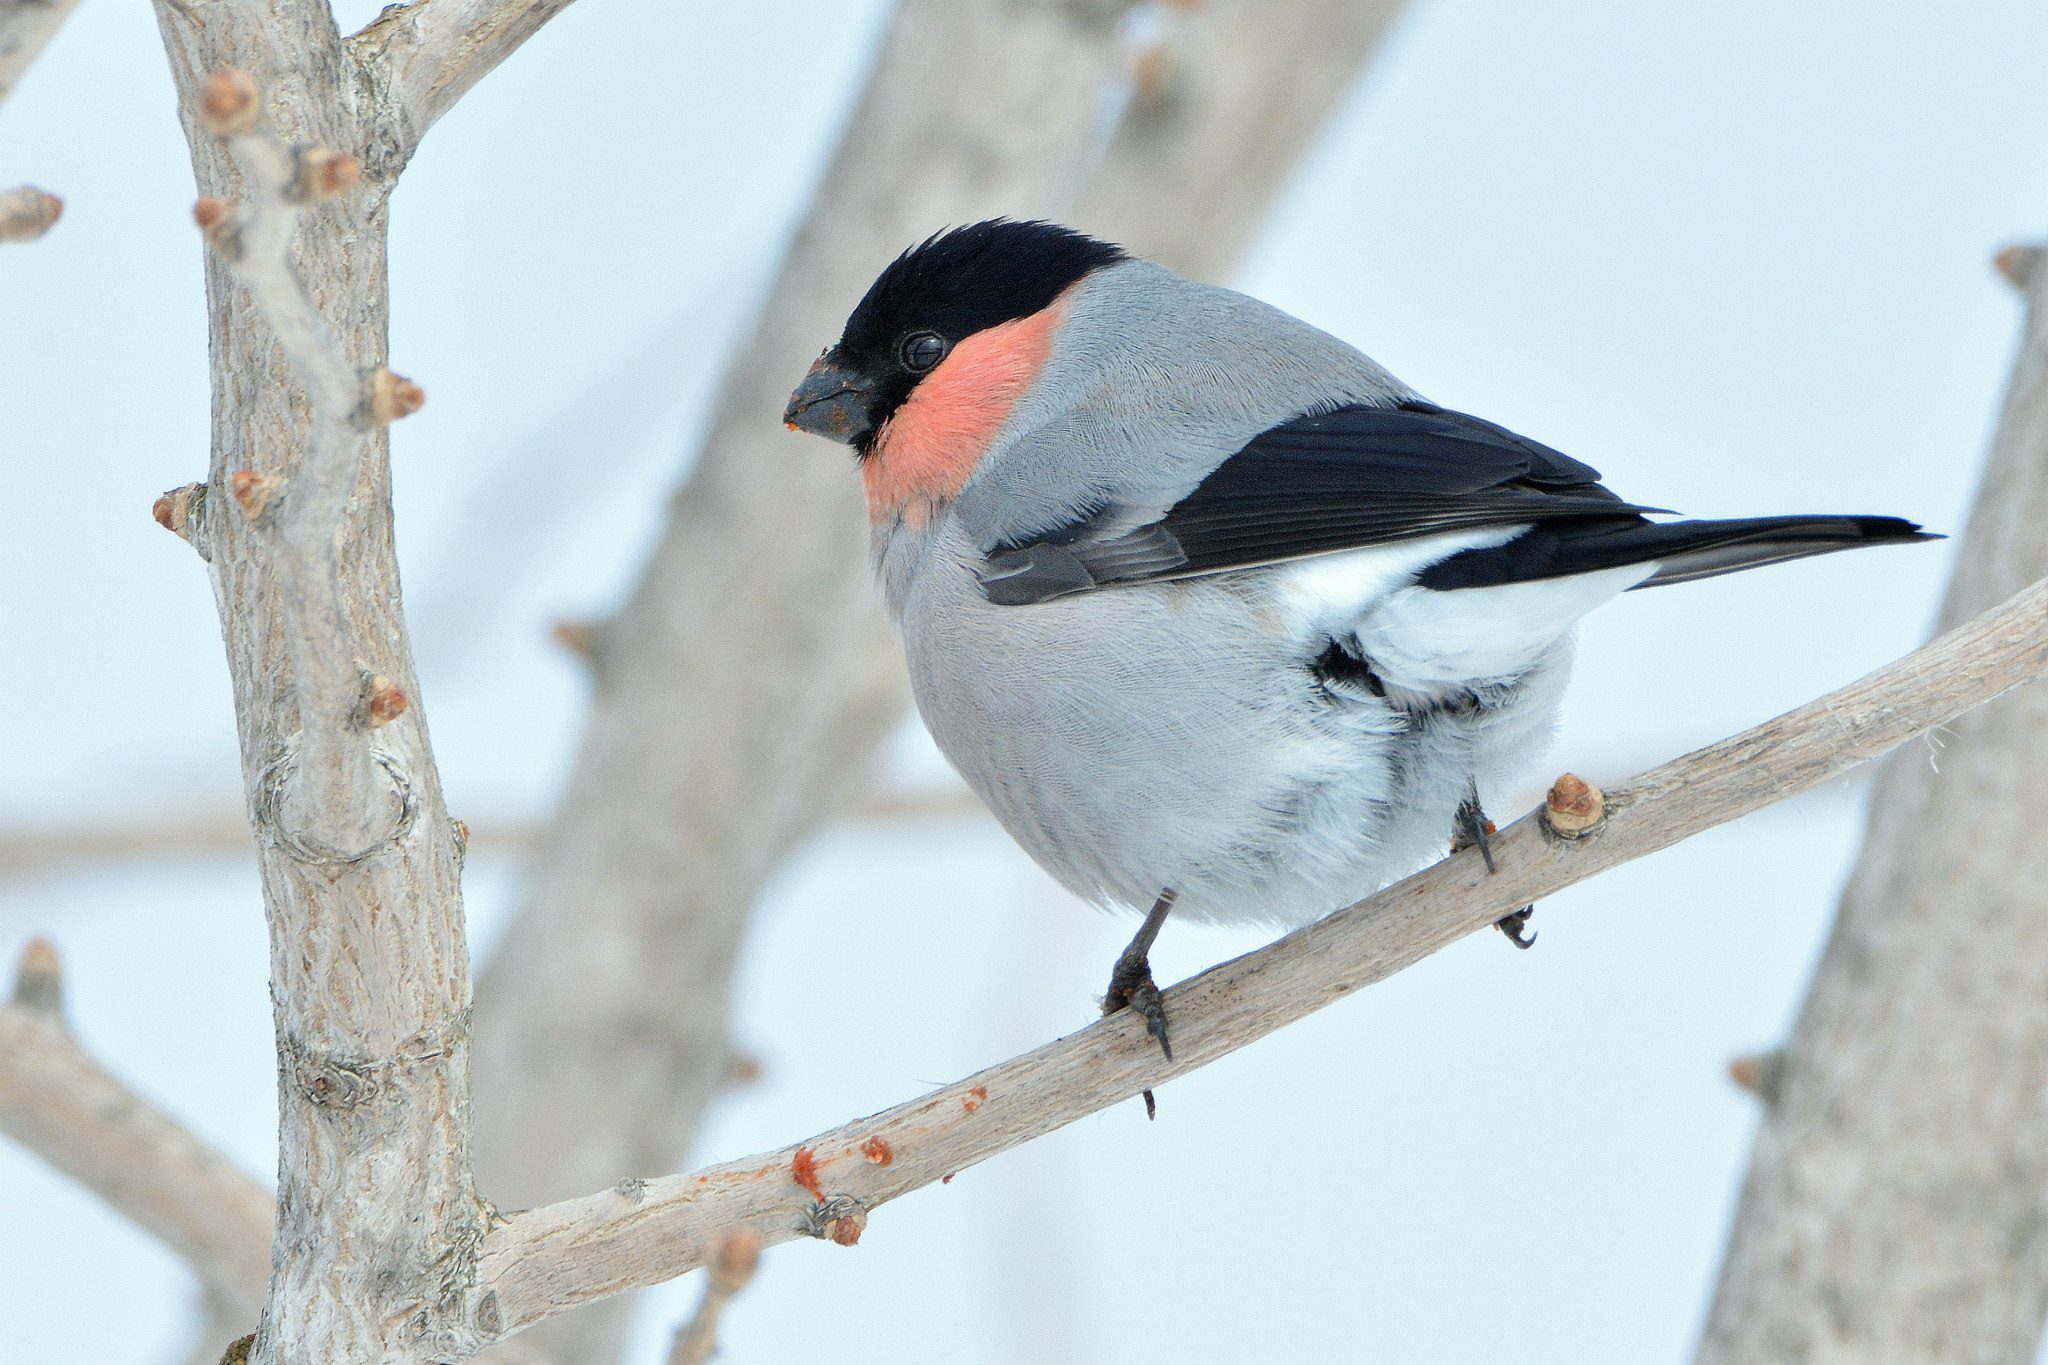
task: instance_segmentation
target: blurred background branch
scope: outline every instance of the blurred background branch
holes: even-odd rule
[[[267,1189],[100,1065],[79,1043],[64,1020],[60,960],[50,943],[34,939],[21,957],[10,1001],[0,1004],[0,1130],[85,1187],[169,1247],[196,1271],[208,1303],[245,1331],[260,1309],[270,1271],[270,1238],[275,1203]],[[225,1335],[211,1345],[217,1359]]]
[[[27,70],[71,12],[79,0],[0,0],[0,104],[4,104]],[[0,192],[0,242],[32,240],[49,230],[61,215],[62,201],[55,195],[28,185]]]
[[[0,0],[0,104],[4,102],[19,83],[24,72],[40,53],[75,7],[79,0]]]
[[[1944,1360],[2023,1365],[2036,1360],[2048,1303],[2048,941],[2048,843],[2039,826],[2048,804],[2048,689],[2034,686],[1945,726],[1937,753],[1903,750],[1886,759],[1872,792],[1863,848],[1796,1026],[1778,1061],[1698,1360],[1703,1365],[1779,1360]],[[2026,299],[2020,343],[1995,436],[1936,629],[1948,629],[2048,571],[2048,272],[2034,247],[2002,253],[1999,264]]]

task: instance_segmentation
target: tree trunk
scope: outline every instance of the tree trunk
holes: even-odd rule
[[[1754,1153],[1698,1358],[1702,1365],[1772,1362],[1933,1362],[2026,1365],[2035,1360],[2048,1298],[2048,843],[2037,827],[2048,802],[2048,688],[2021,690],[1957,720],[1934,746],[1907,746],[1887,760],[1874,787],[1864,847],[1794,1033]],[[2034,269],[2023,341],[1991,457],[1940,618],[1945,629],[2048,571],[2048,269]]]

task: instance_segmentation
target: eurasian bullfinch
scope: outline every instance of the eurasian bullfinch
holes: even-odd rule
[[[1049,223],[995,220],[944,232],[911,248],[885,268],[789,401],[786,422],[853,447],[865,485],[876,568],[906,651],[916,702],[937,744],[1024,849],[1079,897],[1151,912],[1115,968],[1104,1010],[1135,1006],[1164,1048],[1168,1029],[1146,956],[1166,915],[1298,925],[1355,901],[1442,854],[1454,834],[1485,847],[1478,793],[1535,759],[1554,725],[1579,617],[1619,593],[1845,549],[1928,539],[1914,523],[1886,516],[1818,515],[1658,522],[1602,485],[1594,468],[1492,423],[1429,403],[1352,346],[1247,295],[1187,280],[1109,244]],[[1527,911],[1501,922],[1516,942]]]

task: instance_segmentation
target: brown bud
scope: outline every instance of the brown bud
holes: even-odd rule
[[[757,1271],[762,1249],[761,1237],[750,1230],[741,1229],[730,1232],[719,1239],[707,1264],[707,1271],[713,1286],[721,1293],[732,1295],[745,1288]]]
[[[602,630],[601,622],[584,619],[566,619],[555,622],[549,629],[550,637],[556,645],[586,661],[594,658],[599,646]]]
[[[201,229],[207,245],[218,254],[231,261],[238,260],[241,254],[240,227],[242,222],[234,200],[211,196],[205,196],[196,201],[193,210],[194,219]]]
[[[63,1001],[61,961],[53,944],[46,938],[38,937],[30,940],[24,947],[17,967],[12,994],[13,1005],[50,1017],[61,1017]]]
[[[63,210],[63,201],[57,196],[29,185],[0,192],[0,241],[28,241],[42,236],[59,220]]]
[[[736,1050],[729,1055],[724,1080],[729,1086],[740,1087],[751,1085],[759,1081],[764,1072],[763,1064],[758,1057],[748,1053]]]
[[[287,197],[299,202],[311,202],[335,197],[354,187],[360,181],[361,167],[356,157],[321,147],[297,148],[294,153],[295,173],[286,190]]]
[[[825,1219],[823,1225],[825,1236],[838,1245],[849,1247],[857,1245],[867,1225],[868,1216],[865,1209],[854,1207],[836,1216]]]
[[[194,483],[167,491],[154,501],[151,514],[158,523],[188,542],[192,542],[195,528],[194,523],[203,504],[205,485]]]
[[[368,377],[366,406],[370,424],[383,426],[416,412],[425,402],[424,390],[412,380],[395,374],[385,367],[379,367]]]
[[[225,138],[241,136],[254,131],[260,114],[258,90],[253,77],[247,71],[225,66],[211,73],[203,84],[199,106],[199,115],[202,126],[214,136]]]
[[[1553,834],[1568,838],[1580,838],[1593,831],[1605,818],[1604,797],[1600,789],[1576,775],[1568,773],[1555,780],[1547,795],[1544,813],[1545,822]]]
[[[2016,288],[2024,290],[2029,287],[2044,253],[2042,247],[2028,244],[2012,244],[1998,251],[1993,258],[1993,265],[1997,272]]]
[[[1784,1055],[1782,1049],[1737,1057],[1730,1062],[1728,1068],[1730,1078],[1739,1088],[1769,1103],[1775,1102],[1783,1069]]]
[[[364,705],[365,724],[370,728],[378,728],[395,720],[409,709],[410,703],[406,693],[387,677],[376,675],[368,680]]]
[[[251,523],[258,521],[263,515],[271,499],[282,486],[282,479],[250,470],[241,470],[230,474],[230,486],[232,495]]]
[[[1179,71],[1179,60],[1168,43],[1152,43],[1138,53],[1133,62],[1131,97],[1134,103],[1144,106],[1155,106],[1163,103],[1172,90]]]

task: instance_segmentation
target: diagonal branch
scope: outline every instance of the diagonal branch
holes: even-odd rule
[[[0,1003],[0,1130],[69,1176],[168,1246],[193,1267],[212,1301],[238,1321],[254,1322],[268,1279],[273,1200],[268,1190],[101,1066],[73,1037],[63,1020],[58,959],[48,944],[38,939],[24,953],[11,1002]]]
[[[0,0],[0,104],[4,102],[18,84],[27,67],[34,61],[76,5],[79,0]]]
[[[416,147],[429,128],[473,87],[551,19],[566,9],[573,0],[417,0],[413,3],[391,6],[347,42],[359,62],[383,67],[390,99],[397,108],[401,137],[407,152]]]
[[[489,1231],[480,1261],[473,1319],[507,1333],[571,1307],[696,1269],[722,1237],[749,1230],[767,1246],[808,1235],[856,1243],[871,1211],[886,1202],[1198,1067],[1408,966],[1515,909],[1602,871],[1813,787],[2048,671],[2048,580],[2043,580],[1933,643],[1815,702],[1644,774],[1591,813],[1555,788],[1556,829],[1544,812],[1521,819],[1492,841],[1497,876],[1471,854],[1454,857],[1258,951],[1214,968],[1166,993],[1175,1022],[1176,1058],[1164,1061],[1128,1011],[931,1094],[792,1147],[685,1175],[625,1183],[613,1190],[511,1216]]]

